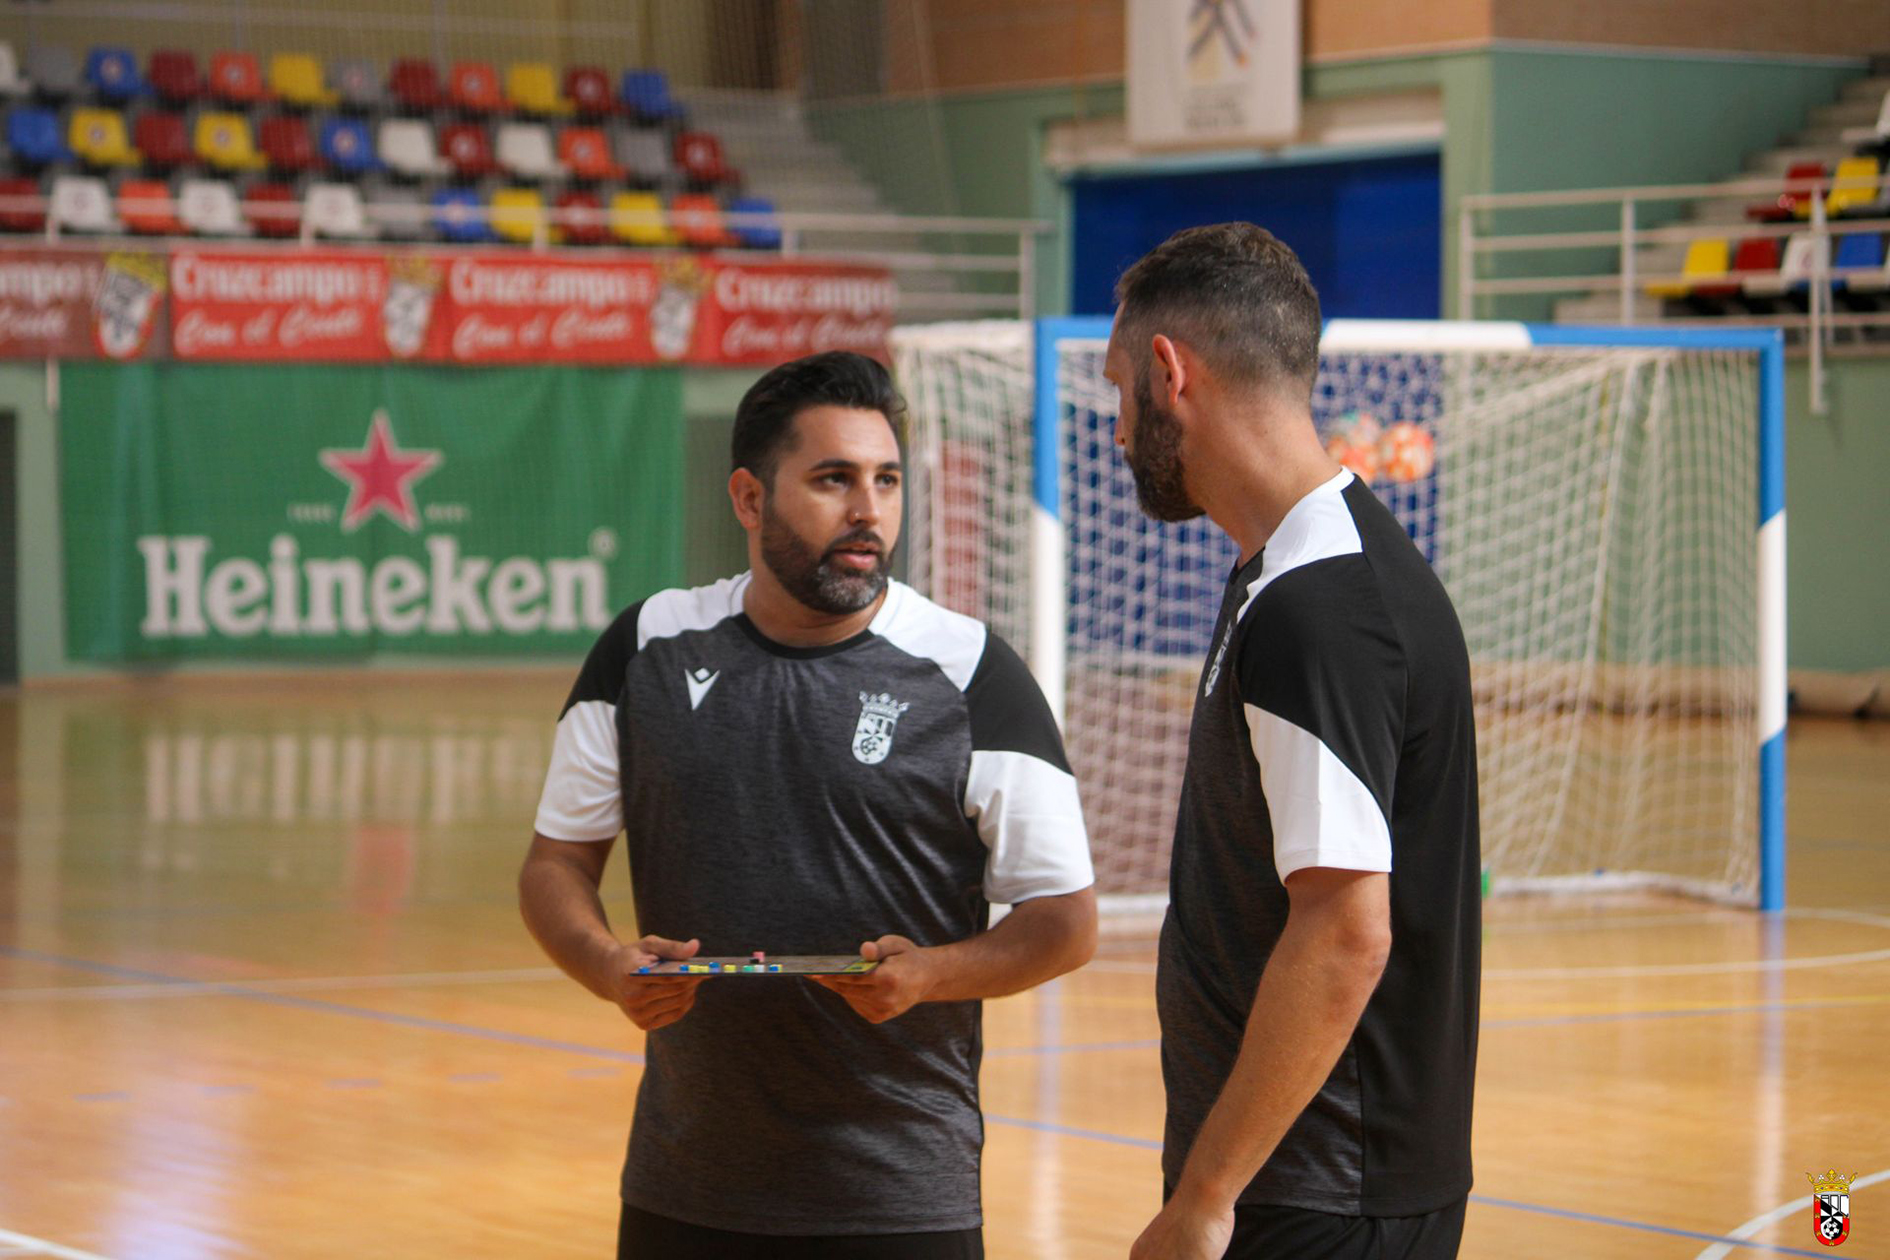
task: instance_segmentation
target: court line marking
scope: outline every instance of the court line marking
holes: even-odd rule
[[[1807,1194],[1753,1218],[1729,1232],[1727,1238],[1745,1240],[1781,1220],[1798,1213],[1810,1211],[1813,1196]],[[1728,1243],[1722,1241],[1714,1244],[1698,1253],[1694,1260],[1721,1260],[1729,1254],[1731,1249]],[[1890,1169],[1885,1169],[1855,1180],[1852,1184],[1853,1191],[1890,1179]]]
[[[103,1256],[0,1228],[0,1243],[25,1248],[20,1254],[31,1256],[41,1255],[54,1257],[58,1260],[107,1260]]]
[[[225,982],[184,980],[139,984],[0,989],[0,1001],[97,1001],[139,998],[177,998],[221,994],[224,983],[237,983],[256,992],[283,993],[345,989],[386,989],[551,981],[564,978],[557,968],[541,968],[381,974],[353,976],[263,978]]]

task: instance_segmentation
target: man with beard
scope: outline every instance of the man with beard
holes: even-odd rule
[[[1326,456],[1310,418],[1321,328],[1318,297],[1294,253],[1262,228],[1238,223],[1184,230],[1124,273],[1104,371],[1121,395],[1117,436],[1148,514],[1172,522],[1206,514],[1240,546],[1195,702],[1156,978],[1168,1112],[1164,1147],[1165,1205],[1133,1246],[1133,1260],[1245,1258],[1428,1260],[1457,1254],[1471,1179],[1469,1144],[1477,1025],[1480,921],[1475,745],[1468,652],[1445,589],[1399,523],[1362,482]]]
[[[618,1256],[643,1260],[823,1257],[948,1260],[981,1256],[981,999],[1018,992],[1083,964],[1095,948],[1091,862],[1074,782],[1049,708],[1016,654],[977,621],[945,610],[888,576],[902,508],[902,469],[895,427],[904,409],[884,368],[860,355],[832,352],[773,369],[744,396],[736,415],[729,497],[748,538],[750,572],[699,589],[663,591],[629,608],[598,641],[566,702],[519,892],[523,917],[557,965],[646,1031],[646,1056],[623,1174]],[[722,979],[637,974],[660,959],[853,952],[879,965],[863,977]],[[622,942],[610,929],[597,890],[618,831],[625,832],[640,941]],[[1014,908],[987,930],[989,902]]]

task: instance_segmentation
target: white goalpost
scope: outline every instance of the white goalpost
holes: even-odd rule
[[[1472,653],[1484,860],[1496,892],[1655,887],[1774,910],[1783,907],[1784,554],[1781,339],[1772,331],[1585,329],[1501,323],[1333,321],[1325,331],[1313,413],[1330,450],[1374,487],[1438,570],[1456,605]],[[1117,392],[1100,374],[1107,319],[910,326],[894,333],[896,368],[912,409],[908,565],[913,584],[949,606],[985,619],[1024,653],[1061,719],[1091,828],[1100,888],[1118,910],[1161,904],[1194,692],[1234,548],[1208,521],[1161,525],[1140,515],[1130,475],[1112,444]]]

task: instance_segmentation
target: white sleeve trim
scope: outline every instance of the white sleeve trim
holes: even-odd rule
[[[552,839],[587,843],[613,839],[623,828],[615,706],[607,701],[585,701],[572,705],[558,723],[550,764],[535,821],[536,833]]]
[[[1316,867],[1389,873],[1392,867],[1392,848],[1387,818],[1368,788],[1321,740],[1300,726],[1249,703],[1244,706],[1273,831],[1276,869],[1282,882],[1299,869]]]
[[[1062,895],[1089,887],[1095,881],[1075,777],[1036,757],[1016,751],[973,751],[967,780],[965,810],[989,851],[984,878],[984,895],[989,902],[1012,904],[1036,897]]]

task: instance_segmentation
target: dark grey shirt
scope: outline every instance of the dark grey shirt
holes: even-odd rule
[[[946,611],[896,582],[869,630],[841,644],[800,650],[769,642],[741,613],[746,576],[692,591],[666,591],[626,611],[598,642],[567,701],[536,826],[551,839],[599,840],[625,830],[639,932],[701,941],[704,955],[848,953],[886,932],[938,946],[984,928],[989,904],[1078,891],[1093,878],[1076,791],[1050,711],[1018,656],[977,621]],[[738,978],[708,980],[687,1017],[650,1034],[622,1182],[623,1200],[641,1209],[712,1228],[775,1234],[888,1233],[962,1229],[979,1225],[981,1003],[925,1003],[877,1027],[811,981]]]
[[[1480,919],[1475,743],[1469,664],[1460,626],[1443,587],[1396,520],[1361,482],[1344,472],[1294,505],[1262,552],[1231,576],[1197,699],[1172,859],[1170,908],[1163,928],[1157,984],[1168,1112],[1163,1171],[1172,1184],[1234,1064],[1260,977],[1288,919],[1287,877],[1306,866],[1389,872],[1392,945],[1386,971],[1331,1075],[1239,1199],[1347,1215],[1402,1216],[1429,1213],[1467,1194],[1471,1184],[1470,1127],[1477,1031]]]

